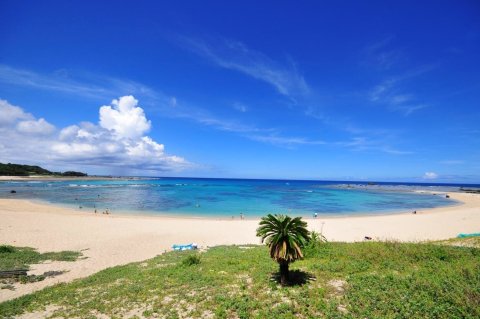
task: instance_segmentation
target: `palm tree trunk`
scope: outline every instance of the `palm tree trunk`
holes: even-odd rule
[[[289,263],[287,262],[282,262],[278,265],[280,265],[280,282],[282,286],[288,285],[287,284],[289,280]]]

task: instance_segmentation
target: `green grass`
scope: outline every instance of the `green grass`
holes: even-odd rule
[[[170,252],[147,261],[110,268],[84,279],[47,288],[39,292],[0,304],[0,316],[8,317],[27,312],[44,309],[47,305],[54,306],[51,315],[61,317],[93,318],[103,315],[113,318],[186,318],[437,318],[480,318],[480,248],[458,247],[435,244],[414,244],[365,242],[352,244],[340,243],[326,243],[307,250],[307,258],[290,265],[296,284],[283,288],[274,280],[278,266],[269,258],[267,248],[259,246],[245,247],[215,247],[199,255],[195,252]]]
[[[444,245],[449,245],[463,247],[475,247],[480,248],[480,236],[478,237],[458,238],[454,238],[446,240],[441,241],[437,241],[436,243]]]
[[[15,247],[7,245],[0,245],[0,270],[25,269],[29,269],[29,265],[41,263],[47,260],[60,261],[74,261],[81,256],[81,252],[67,251],[56,252],[38,253],[35,249],[27,247]]]

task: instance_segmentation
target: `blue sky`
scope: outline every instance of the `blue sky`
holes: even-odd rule
[[[381,180],[480,183],[480,4],[476,1],[375,1],[295,2],[279,1],[271,2],[179,1],[175,2],[135,1],[4,1],[0,5],[0,161],[38,164],[53,169],[78,169],[94,174],[123,174],[169,176]]]

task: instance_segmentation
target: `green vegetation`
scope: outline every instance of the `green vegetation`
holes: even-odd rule
[[[85,173],[73,171],[67,171],[60,174],[63,176],[80,177],[89,176]]]
[[[51,317],[80,318],[110,317],[115,318],[294,318],[480,318],[480,248],[448,246],[436,243],[426,244],[414,244],[390,242],[335,243],[323,242],[313,248],[305,248],[306,258],[291,265],[290,276],[292,285],[285,287],[279,286],[277,265],[269,258],[268,248],[261,246],[236,246],[212,248],[198,257],[196,252],[170,252],[144,262],[110,268],[84,279],[47,288],[39,292],[0,304],[0,317],[10,317],[21,313],[41,310],[48,306]]]
[[[275,215],[270,214],[262,218],[257,229],[257,236],[261,237],[261,241],[266,243],[270,251],[270,257],[279,264],[280,272],[280,281],[283,286],[289,284],[289,264],[303,258],[303,254],[301,248],[306,245],[310,238],[309,232],[307,229],[307,223],[299,217],[294,218],[284,215]]]
[[[4,164],[0,163],[0,176],[27,176],[34,175],[57,176],[66,176],[71,177],[71,176],[75,177],[88,176],[87,174],[79,172],[73,171],[67,171],[63,173],[59,172],[52,172],[48,170],[42,168],[38,166],[34,166],[17,164],[10,164],[12,163]]]
[[[38,166],[23,165],[17,164],[10,164],[12,163],[4,164],[0,163],[0,175],[3,176],[18,176],[41,175],[50,175],[53,173],[49,171]]]
[[[188,255],[182,262],[183,265],[187,266],[191,266],[200,264],[201,258],[200,260],[200,256],[196,255]]]
[[[68,251],[54,252],[38,253],[35,249],[26,247],[15,247],[7,245],[0,245],[0,271],[4,270],[21,269],[29,269],[29,265],[41,263],[47,260],[58,261],[75,261],[81,256],[81,252]]]
[[[7,245],[0,245],[0,271],[27,270],[29,269],[31,264],[38,264],[47,260],[58,261],[75,261],[81,256],[81,252],[67,251],[55,252],[39,253],[32,248],[26,247],[15,247]],[[24,284],[43,280],[47,277],[53,277],[63,273],[63,271],[48,271],[41,275],[23,275],[20,271],[16,271],[17,274],[9,278],[4,278],[0,279],[0,289],[15,289],[14,283],[19,282]]]
[[[307,258],[316,254],[317,254],[317,250],[321,249],[320,245],[321,245],[327,242],[326,238],[321,234],[315,231],[310,232],[310,237],[306,245],[303,247],[304,255]]]
[[[438,244],[445,245],[449,245],[463,247],[475,247],[480,248],[480,237],[468,237],[466,238],[454,238],[446,240],[435,242]]]

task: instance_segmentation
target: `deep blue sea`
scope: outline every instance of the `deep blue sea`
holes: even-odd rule
[[[460,185],[379,183],[375,185],[357,182],[308,181],[288,180],[250,180],[228,179],[182,178],[154,178],[148,179],[77,180],[61,181],[8,181],[0,182],[0,197],[39,200],[69,206],[89,212],[108,210],[113,213],[178,215],[205,217],[238,218],[241,213],[247,218],[263,216],[268,213],[285,213],[298,216],[311,217],[315,212],[320,216],[329,215],[382,214],[417,210],[455,204],[456,202],[439,195],[413,192],[420,189],[437,191],[441,190],[452,191],[458,190]],[[12,189],[17,193],[11,194]]]

